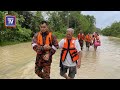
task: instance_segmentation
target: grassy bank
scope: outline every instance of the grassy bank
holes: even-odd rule
[[[5,46],[10,45],[21,44],[19,43],[31,42],[30,40],[28,41],[23,42],[17,41],[12,42],[14,41],[10,41],[0,42],[0,46]]]
[[[0,42],[0,46],[2,46],[13,45],[23,43],[27,42],[31,42],[32,38],[31,40],[22,42],[20,41],[10,41]],[[58,42],[65,37],[61,38],[63,37],[59,38],[57,38]]]
[[[23,42],[17,41],[13,41],[15,42],[10,41],[0,42],[0,46],[2,46],[13,45],[23,43],[27,42],[31,42],[31,40]],[[59,43],[59,41],[62,39],[57,39]]]

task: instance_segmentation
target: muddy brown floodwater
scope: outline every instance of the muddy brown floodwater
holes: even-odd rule
[[[91,46],[89,51],[87,50],[85,46],[84,47],[82,53],[81,64],[81,68],[79,69],[77,69],[77,73],[75,79],[120,79],[120,39],[118,38],[110,37],[100,36],[102,44],[102,46],[98,47],[97,51],[94,51],[94,50],[93,46]],[[23,43],[19,44],[0,47],[0,79],[41,79],[34,73],[35,59],[36,53],[32,50],[31,43],[32,42],[26,42],[28,43]],[[56,54],[53,57],[53,61],[51,67],[51,79],[62,79],[64,78],[59,75],[59,62],[60,50],[57,50]]]

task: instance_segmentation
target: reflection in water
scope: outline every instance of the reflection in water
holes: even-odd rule
[[[84,48],[82,52],[81,67],[81,68],[77,70],[77,73],[75,78],[81,79],[82,78],[88,79],[103,78],[120,79],[120,39],[111,37],[100,36],[102,44],[101,42],[101,45],[103,46],[98,47],[97,51],[94,51],[94,47],[92,46],[91,45],[89,52],[87,49],[84,44]],[[0,78],[39,78],[34,73],[34,72],[35,52],[32,50],[31,45],[30,43],[23,43],[19,44],[2,47],[0,47]],[[57,50],[56,54],[53,57],[53,61],[51,69],[51,78],[55,78],[57,79],[62,78],[59,74],[59,56],[60,50]]]

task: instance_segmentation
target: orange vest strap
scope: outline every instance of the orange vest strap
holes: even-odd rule
[[[65,39],[64,45],[62,49],[61,57],[61,61],[64,61],[66,57],[68,52],[70,53],[71,58],[73,62],[78,60],[79,56],[77,53],[77,51],[75,47],[75,43],[74,42],[76,41],[73,41],[77,39],[73,37],[72,36],[72,40],[71,40],[69,45],[68,42],[68,41],[65,37],[64,41]]]
[[[49,44],[48,45],[52,44],[52,33],[50,31],[49,33],[46,37],[46,38],[45,44]],[[43,40],[42,36],[40,32],[38,32],[38,35],[37,42],[39,45],[43,45]]]

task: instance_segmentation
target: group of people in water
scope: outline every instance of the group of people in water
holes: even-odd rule
[[[94,50],[96,51],[98,46],[101,46],[101,43],[99,35],[97,32],[94,32],[91,36],[89,33],[85,35],[82,31],[80,31],[77,38],[78,38],[79,43],[82,51],[83,49],[84,41],[86,43],[86,47],[87,47],[89,51],[89,47],[93,45],[94,45]]]
[[[65,37],[58,42],[56,36],[50,31],[48,26],[48,22],[44,21],[42,21],[39,26],[40,31],[36,33],[33,37],[32,42],[32,47],[33,49],[36,53],[35,69],[35,73],[41,78],[46,79],[50,79],[50,72],[52,60],[52,57],[55,53],[57,49],[59,49],[61,50],[60,57],[60,62],[58,66],[60,67],[60,75],[67,79],[74,79],[75,75],[77,72],[77,68],[80,68],[81,64],[81,50],[83,50],[83,45],[85,40],[86,44],[86,48],[87,46],[89,50],[90,45],[94,44],[94,46],[95,50],[96,50],[100,43],[99,35],[95,32],[91,37],[89,33],[86,35],[84,35],[81,31],[78,35],[78,39],[73,36],[74,34],[74,29],[70,28],[69,27],[66,31],[66,37]],[[68,69],[69,71],[68,76],[67,73]],[[57,57],[56,60],[58,59]]]

